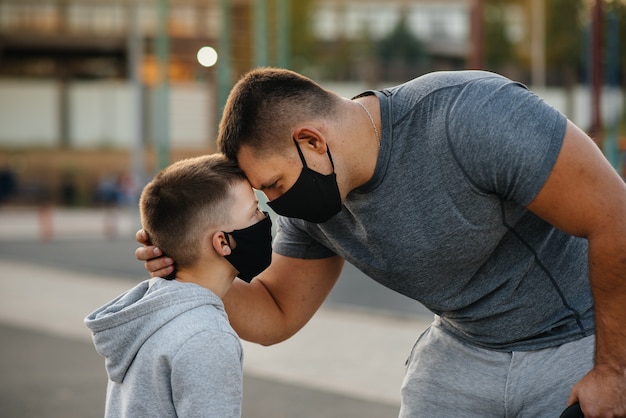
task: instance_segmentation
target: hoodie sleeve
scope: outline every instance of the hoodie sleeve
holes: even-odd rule
[[[195,335],[185,342],[173,360],[172,367],[172,397],[178,417],[202,417],[239,418],[241,414],[243,376],[242,369],[242,349],[240,341],[236,336],[225,332],[206,331]]]

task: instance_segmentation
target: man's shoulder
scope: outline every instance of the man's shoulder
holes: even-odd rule
[[[459,71],[441,71],[428,73],[398,85],[381,89],[376,92],[383,103],[388,100],[394,103],[394,109],[401,110],[406,106],[410,108],[420,103],[428,97],[448,97],[439,103],[446,103],[450,100],[454,100],[459,94],[474,95],[481,97],[485,96],[486,92],[494,90],[505,84],[519,84],[501,75],[487,71],[475,70],[463,70]]]
[[[499,74],[481,70],[462,70],[458,71],[440,71],[428,73],[415,78],[407,82],[391,88],[390,90],[415,89],[425,91],[434,91],[449,88],[464,87],[470,84],[497,83],[512,83],[513,81]]]

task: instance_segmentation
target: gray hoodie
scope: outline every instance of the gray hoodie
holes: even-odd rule
[[[104,358],[109,379],[107,391],[105,417],[212,417],[219,418],[240,417],[241,412],[243,351],[239,338],[229,323],[221,299],[209,290],[198,285],[164,280],[159,278],[144,281],[87,316],[85,322],[92,332],[95,348]]]

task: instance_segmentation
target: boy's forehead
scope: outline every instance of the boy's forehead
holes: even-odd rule
[[[237,183],[232,186],[231,190],[233,195],[236,199],[243,200],[247,200],[256,201],[256,196],[253,189],[248,181],[243,180],[243,181]]]

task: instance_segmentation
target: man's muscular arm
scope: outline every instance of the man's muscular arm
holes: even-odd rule
[[[626,316],[626,185],[604,157],[596,145],[579,129],[569,123],[562,148],[552,172],[543,188],[528,208],[536,214],[560,229],[573,235],[587,238],[589,250],[589,273],[595,309],[596,335],[596,355],[594,368],[574,386],[569,400],[570,404],[578,400],[586,417],[626,417],[626,328],[623,323]]]
[[[345,261],[337,256],[322,259],[310,260],[292,258],[273,253],[271,265],[249,284],[236,279],[223,299],[231,324],[241,338],[264,345],[271,345],[282,341],[293,335],[305,325],[321,305],[332,289],[339,276]],[[135,249],[136,259],[144,262],[144,266],[152,276],[165,277],[173,271],[173,260],[163,256],[158,248],[150,245],[149,238],[145,232],[140,230],[136,235],[137,241],[145,246]]]
[[[289,338],[305,325],[319,308],[330,292],[340,274],[345,260],[337,256],[322,259],[310,260],[292,258],[273,253],[271,265],[249,284],[236,279],[224,298],[225,307],[231,324],[241,338],[264,345],[271,345]]]

